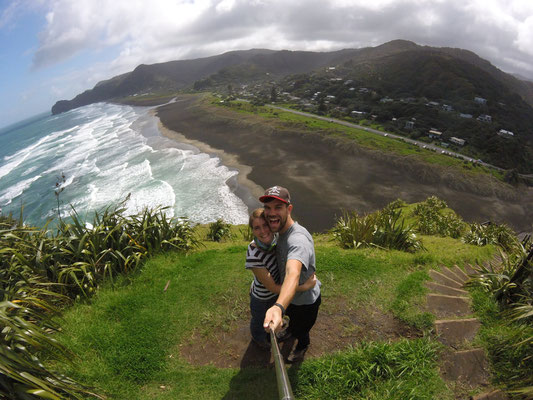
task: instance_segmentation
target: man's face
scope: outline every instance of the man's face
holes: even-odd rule
[[[282,231],[287,221],[292,205],[288,205],[281,201],[276,199],[272,199],[272,200],[264,204],[265,214],[266,219],[270,228],[273,232],[278,232]]]

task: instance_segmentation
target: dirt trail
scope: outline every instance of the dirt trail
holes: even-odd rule
[[[364,308],[354,309],[344,301],[337,299],[329,299],[327,303],[322,305],[317,321],[311,332],[311,345],[306,355],[306,359],[315,357],[341,350],[351,345],[356,345],[362,341],[377,341],[396,340],[402,338],[412,338],[421,336],[421,332],[403,323],[389,314],[373,309]],[[262,350],[253,343],[249,332],[249,319],[234,322],[233,329],[226,332],[217,331],[206,336],[201,335],[198,331],[193,332],[191,336],[180,344],[179,352],[182,357],[192,364],[197,365],[213,365],[219,367],[230,367],[271,366],[273,362],[269,351]],[[294,344],[294,340],[288,340],[280,345],[281,351],[286,357]]]

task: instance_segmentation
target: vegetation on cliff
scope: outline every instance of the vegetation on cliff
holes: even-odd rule
[[[183,359],[184,348],[198,341],[206,347],[220,331],[232,335],[237,326],[247,327],[247,292],[250,278],[242,266],[249,233],[241,227],[229,227],[221,221],[192,229],[186,221],[170,222],[159,209],[124,218],[119,209],[111,209],[95,216],[92,226],[86,226],[74,214],[71,222],[62,221],[55,235],[41,229],[21,226],[11,218],[2,219],[1,241],[2,335],[0,394],[14,399],[86,397],[104,393],[115,398],[252,398],[276,393],[273,371],[260,368],[238,369],[191,365]],[[369,307],[392,315],[422,333],[431,329],[432,316],[423,309],[427,271],[441,264],[481,263],[494,255],[495,244],[507,247],[503,270],[486,271],[473,286],[474,306],[484,325],[478,340],[488,351],[494,366],[494,383],[509,389],[518,398],[528,392],[533,369],[530,356],[532,348],[531,302],[533,297],[531,281],[532,264],[522,245],[508,231],[471,245],[446,236],[455,236],[456,218],[440,220],[437,236],[420,235],[419,231],[429,229],[417,223],[423,213],[447,215],[452,213],[440,199],[431,198],[419,205],[407,205],[400,201],[390,205],[361,232],[374,231],[373,235],[350,239],[353,249],[343,249],[337,246],[339,225],[329,234],[315,235],[319,276],[323,283],[324,315],[332,311],[327,304]],[[404,398],[407,394],[415,399],[451,399],[454,394],[439,377],[437,361],[440,346],[429,337],[357,343],[353,349],[339,349],[338,353],[309,360],[289,371],[296,393],[302,398],[323,398],[332,392],[346,399],[362,393],[369,398]],[[384,232],[391,227],[410,226],[408,236],[422,241],[424,249],[385,250],[374,238],[403,236],[404,229]],[[209,237],[202,250],[195,250],[200,237]],[[358,327],[356,323],[343,327],[345,336]],[[218,342],[215,352],[223,353],[227,342]],[[463,236],[472,230],[472,226],[461,223]],[[405,222],[390,224],[399,213]],[[403,240],[387,240],[387,244],[396,243],[402,248]],[[54,318],[54,309],[61,310],[61,319]],[[74,362],[64,363],[61,354]],[[452,229],[442,229],[448,220]],[[215,354],[206,352],[207,360]],[[265,389],[258,395],[257,386]]]

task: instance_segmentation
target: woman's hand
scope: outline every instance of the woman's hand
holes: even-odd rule
[[[315,273],[313,273],[303,284],[298,286],[297,291],[300,292],[309,290],[313,288],[317,283],[317,278]]]

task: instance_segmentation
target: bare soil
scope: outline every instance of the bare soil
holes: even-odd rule
[[[306,359],[317,357],[345,349],[350,346],[354,346],[363,341],[376,341],[397,340],[401,338],[412,338],[421,336],[421,332],[403,323],[391,315],[369,307],[354,308],[342,299],[328,299],[327,303],[322,303],[316,324],[311,331],[311,344],[306,355]],[[205,335],[198,330],[193,331],[190,337],[183,341],[180,347],[180,356],[193,365],[210,365],[226,368],[243,368],[257,366],[272,366],[273,362],[270,351],[262,350],[252,342],[249,330],[249,320],[242,319],[235,322],[229,331],[218,331]],[[291,339],[280,344],[281,353],[288,356],[295,342]]]

